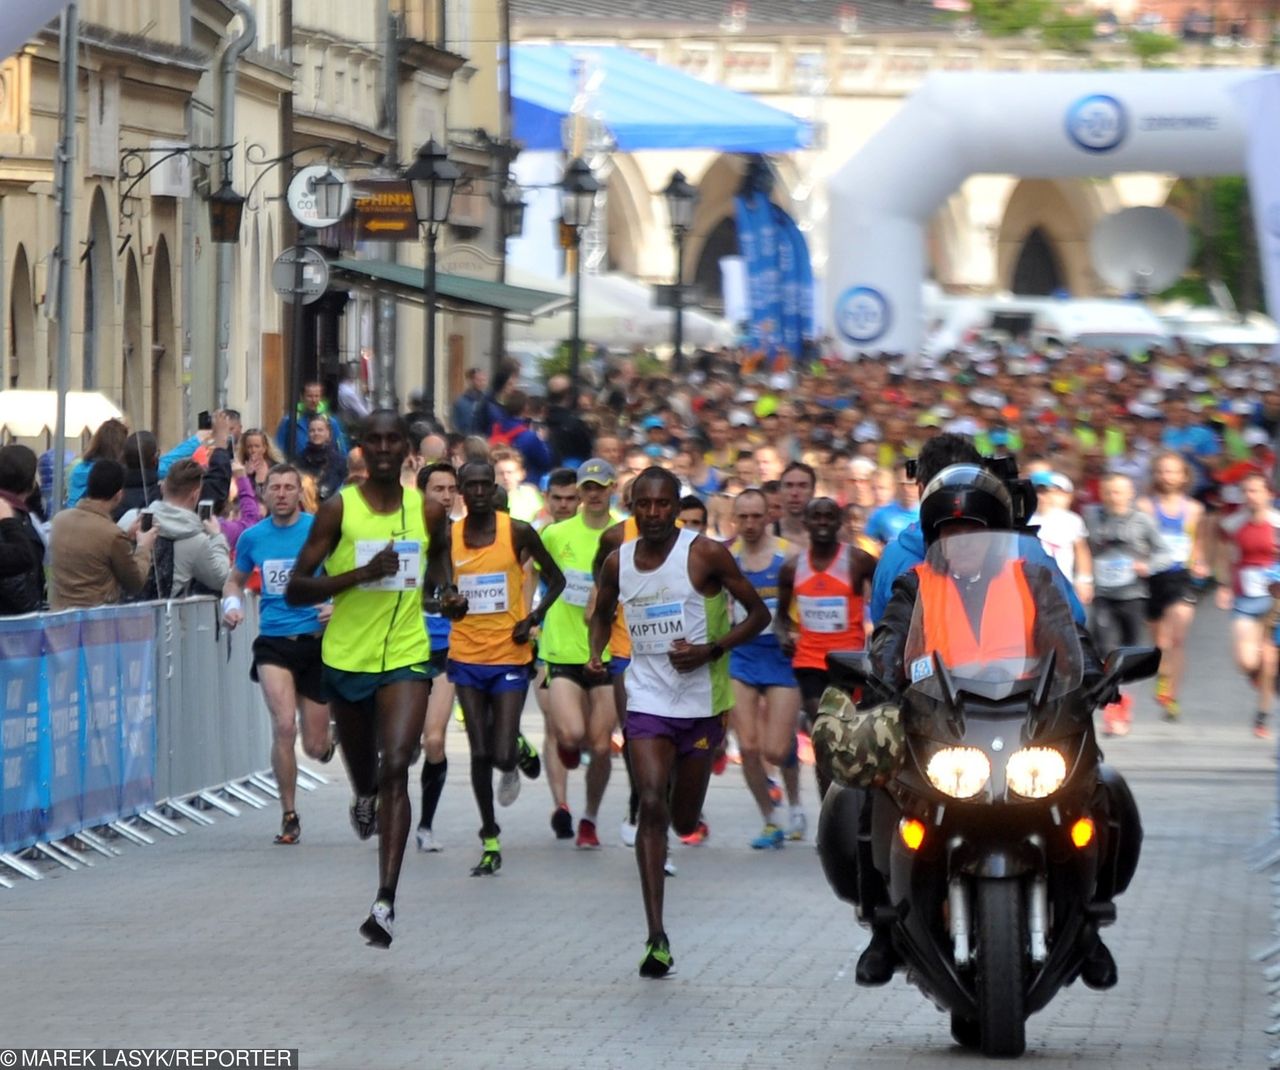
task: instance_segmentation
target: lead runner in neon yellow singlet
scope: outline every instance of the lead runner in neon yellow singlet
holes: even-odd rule
[[[456,620],[466,613],[465,602],[451,586],[447,517],[441,505],[400,484],[401,468],[409,448],[407,432],[398,413],[380,409],[371,415],[361,444],[370,472],[364,485],[347,488],[322,504],[285,593],[286,601],[297,606],[334,600],[334,610],[323,640],[322,655],[342,752],[355,793],[350,819],[362,840],[379,831],[379,887],[374,903],[359,932],[371,946],[391,945],[395,895],[411,817],[406,774],[422,731],[431,684],[426,664],[430,651],[422,614],[423,588],[441,592],[442,612]]]

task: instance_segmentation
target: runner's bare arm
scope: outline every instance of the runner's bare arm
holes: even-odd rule
[[[791,617],[791,610],[794,593],[794,586],[797,557],[787,558],[779,572],[778,588],[779,594],[778,607],[774,617],[773,627],[783,652],[789,658],[794,654],[795,640]]]
[[[877,562],[874,557],[862,549],[854,547],[850,555],[850,582],[851,590],[864,599],[869,598]]]
[[[229,575],[222,591],[224,602],[224,622],[233,630],[244,618],[243,607],[227,609],[225,599],[233,598],[242,604],[244,595],[244,585],[251,575],[233,568]]]
[[[601,538],[592,567],[593,578],[599,583],[600,573],[606,559],[622,545],[625,528],[625,521],[613,525],[605,531]]]
[[[429,542],[426,565],[426,580],[423,591],[424,598],[430,590],[438,593],[441,614],[451,620],[458,620],[465,616],[467,605],[466,598],[458,594],[453,582],[451,554],[451,540],[449,516],[441,504],[424,499],[424,524],[429,536]]]
[[[676,642],[669,657],[674,668],[680,672],[688,672],[707,664],[729,650],[758,636],[769,624],[769,612],[754,586],[746,578],[726,546],[711,539],[698,538],[690,549],[690,576],[698,590],[712,583],[724,590],[746,610],[746,617],[723,637],[713,642],[691,645],[681,640]]]
[[[516,552],[519,557],[531,559],[536,563],[546,587],[545,593],[540,605],[517,624],[513,632],[513,639],[518,643],[526,642],[533,627],[540,625],[549,608],[564,590],[565,584],[564,575],[546,548],[537,532],[529,524],[513,520],[512,525]]]
[[[618,555],[616,550],[606,556],[598,571],[596,581],[595,604],[589,618],[589,657],[587,669],[597,672],[603,668],[602,655],[611,637],[613,622],[616,615],[619,592],[619,576]]]
[[[325,560],[335,549],[341,536],[343,505],[341,495],[335,495],[322,504],[307,539],[296,561],[295,568],[285,592],[285,601],[291,605],[315,605],[361,583],[374,582],[385,576],[394,576],[398,570],[398,556],[390,543],[365,566],[334,576],[316,574]]]

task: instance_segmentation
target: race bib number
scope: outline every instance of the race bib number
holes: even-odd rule
[[[1175,535],[1171,534],[1163,534],[1163,539],[1174,562],[1179,565],[1186,565],[1190,557],[1192,542],[1191,536],[1184,534]]]
[[[468,615],[476,615],[504,613],[510,609],[507,573],[500,573],[462,576],[457,578],[458,592],[468,599]]]
[[[261,569],[262,585],[264,594],[275,596],[283,596],[293,573],[296,561],[289,559],[281,559],[262,562]]]
[[[849,626],[848,609],[848,600],[843,596],[815,597],[809,596],[799,596],[797,600],[801,626],[808,631],[818,633],[837,633],[847,630]]]
[[[1095,575],[1096,585],[1100,588],[1119,588],[1133,583],[1136,577],[1133,558],[1128,557],[1111,557],[1095,560]]]
[[[383,577],[379,582],[362,584],[363,589],[371,590],[402,591],[418,589],[422,558],[421,543],[415,540],[396,542],[392,545],[398,557],[398,571],[392,576]],[[356,544],[355,564],[357,568],[362,567],[386,547],[387,543],[379,540],[358,540]]]
[[[735,626],[744,622],[748,615],[746,609],[741,603],[731,599],[731,621]],[[774,597],[765,597],[763,601],[770,614],[770,624],[766,627],[771,627],[777,611],[778,599]]]
[[[1262,597],[1269,595],[1268,569],[1256,567],[1249,567],[1240,569],[1239,576],[1241,594],[1245,597]]]
[[[570,569],[565,568],[563,572],[566,583],[565,589],[561,595],[561,600],[576,607],[585,608],[588,603],[593,585],[593,577],[589,571]]]
[[[683,602],[675,602],[626,607],[626,623],[632,644],[633,654],[646,655],[662,655],[669,652],[674,642],[685,637]]]

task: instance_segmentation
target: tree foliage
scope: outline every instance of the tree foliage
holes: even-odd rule
[[[1183,298],[1198,304],[1208,304],[1212,301],[1208,283],[1219,278],[1227,287],[1240,310],[1251,311],[1261,308],[1259,257],[1253,227],[1248,185],[1244,177],[1230,177],[1178,180],[1170,194],[1167,205],[1187,219],[1192,234],[1193,258],[1184,276],[1163,295],[1167,299]]]

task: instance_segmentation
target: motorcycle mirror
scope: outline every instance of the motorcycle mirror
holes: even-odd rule
[[[832,681],[836,686],[849,690],[866,686],[878,686],[878,681],[874,678],[870,655],[864,651],[838,651],[827,654],[827,665],[832,677]]]
[[[1161,660],[1161,650],[1151,647],[1120,647],[1113,650],[1107,657],[1104,664],[1104,677],[1112,684],[1130,683],[1155,676],[1158,671]]]

